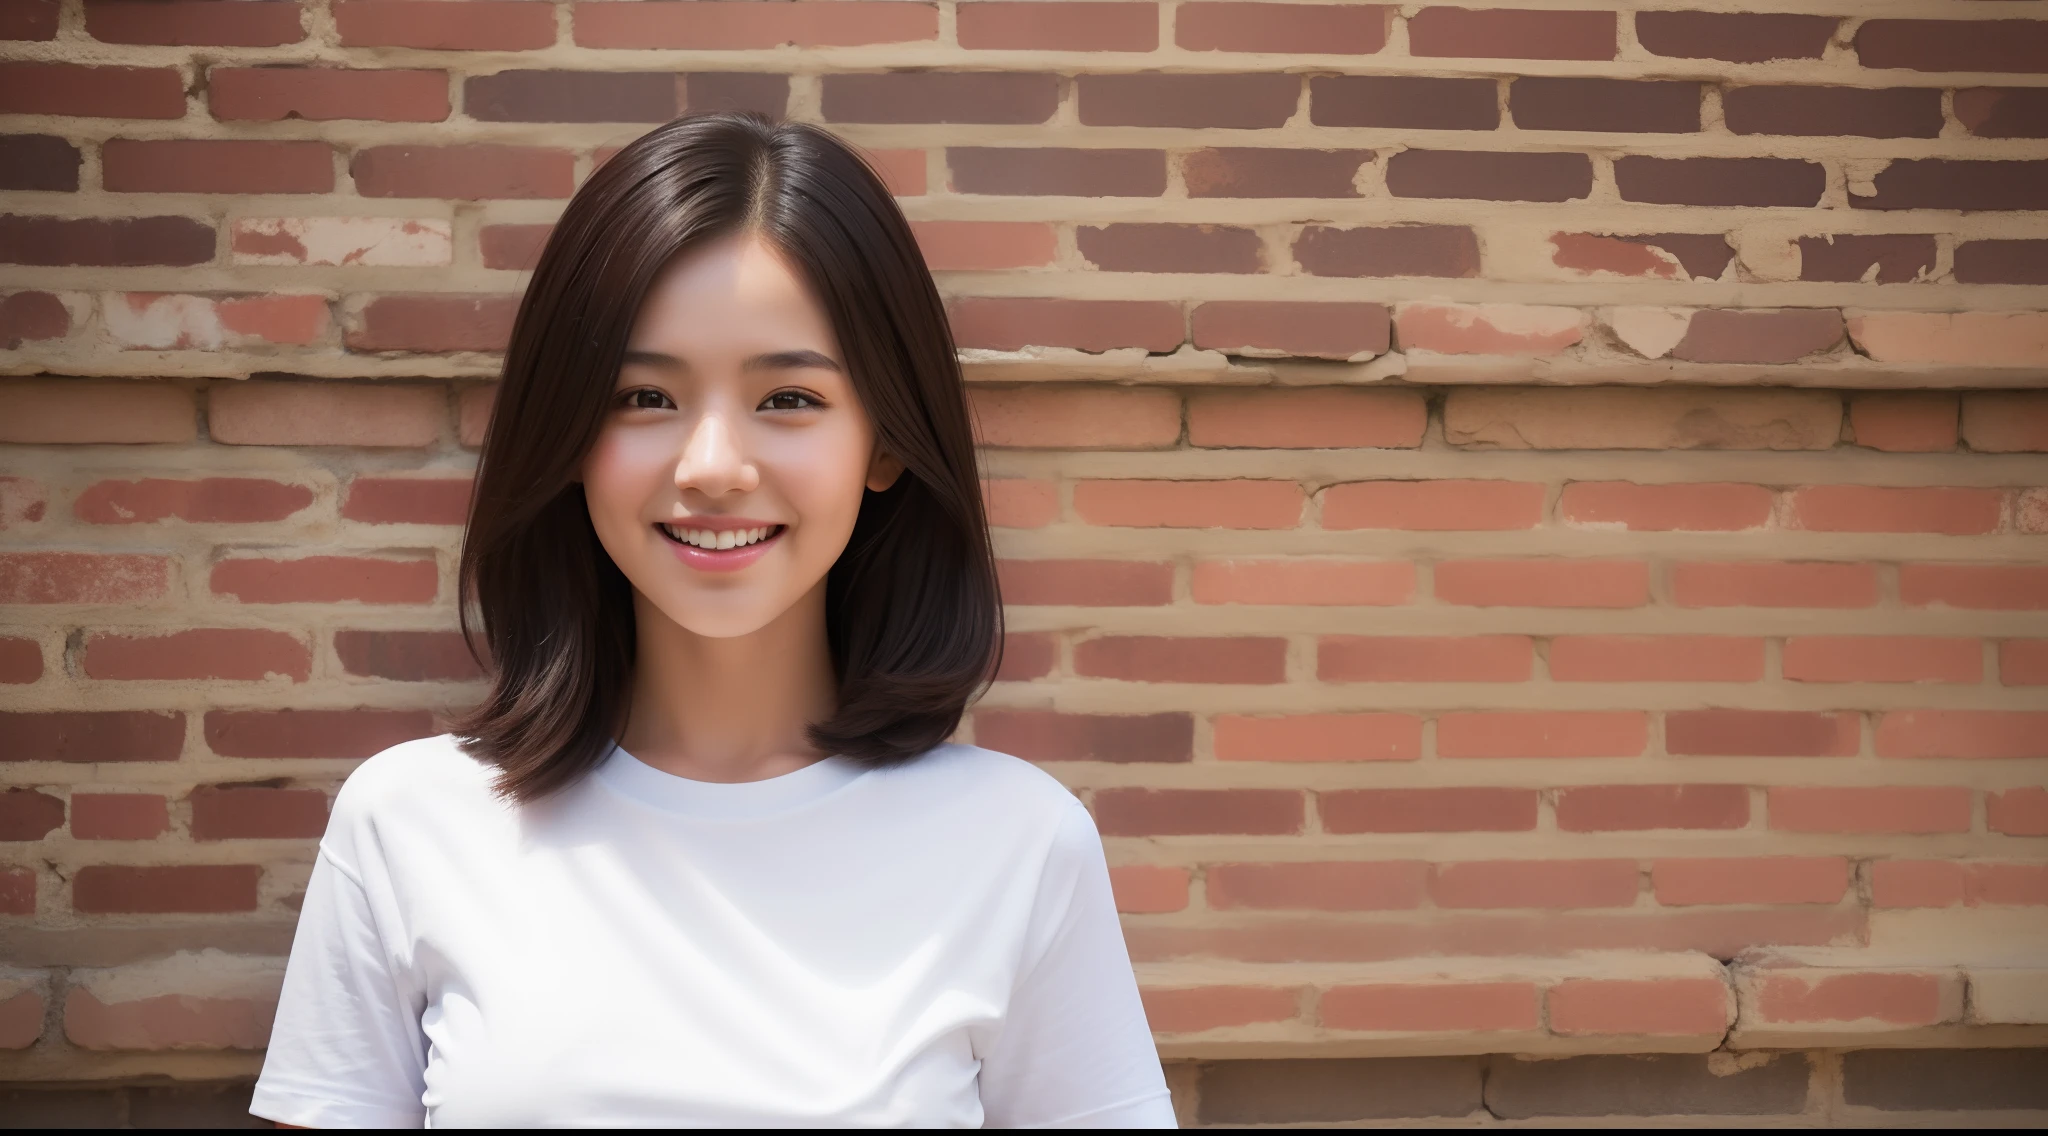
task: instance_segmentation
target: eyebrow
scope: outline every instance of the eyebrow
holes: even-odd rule
[[[795,349],[755,355],[742,362],[742,370],[749,371],[817,368],[843,373],[845,368],[828,356],[810,349]],[[664,353],[630,348],[624,353],[623,363],[655,366],[670,369],[685,369],[684,361]]]

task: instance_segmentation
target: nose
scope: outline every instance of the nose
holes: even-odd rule
[[[693,490],[712,497],[753,491],[759,484],[758,470],[743,449],[739,435],[725,413],[714,411],[700,417],[691,432],[675,472],[676,484],[681,491]]]

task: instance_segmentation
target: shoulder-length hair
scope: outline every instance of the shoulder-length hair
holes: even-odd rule
[[[487,699],[455,726],[468,752],[498,769],[497,790],[511,800],[531,802],[571,783],[608,753],[625,720],[636,649],[631,586],[598,542],[576,474],[606,418],[632,326],[650,284],[676,256],[730,234],[754,232],[788,258],[827,311],[878,444],[902,463],[905,472],[886,492],[866,492],[848,546],[827,576],[827,638],[839,685],[837,713],[808,729],[818,748],[874,767],[903,762],[944,741],[1000,659],[1001,613],[962,378],[944,308],[907,223],[880,179],[852,149],[822,129],[744,113],[681,118],[649,132],[604,163],[572,198],[549,238],[517,314],[478,471],[459,569],[463,630],[486,646],[494,680]]]

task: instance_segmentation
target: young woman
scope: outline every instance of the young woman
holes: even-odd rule
[[[998,655],[1001,620],[962,384],[941,304],[906,223],[875,174],[823,130],[722,114],[675,121],[639,139],[592,175],[557,225],[522,303],[482,461],[459,575],[495,667],[491,693],[455,734],[400,745],[361,765],[339,794],[309,887],[253,1112],[298,1126],[829,1125],[1172,1126],[1173,1118],[1120,933],[1098,837],[1085,810],[1056,781],[1018,759],[945,741]]]

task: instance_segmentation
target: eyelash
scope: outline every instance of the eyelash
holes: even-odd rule
[[[761,404],[761,408],[784,411],[821,408],[825,403],[813,395],[798,390],[781,390],[770,394]],[[621,399],[621,405],[628,409],[673,409],[676,405],[663,392],[650,388],[640,388],[626,393]],[[790,406],[770,406],[779,399],[800,399],[800,405]],[[650,396],[659,400],[658,404],[650,405],[641,401],[642,396]]]

